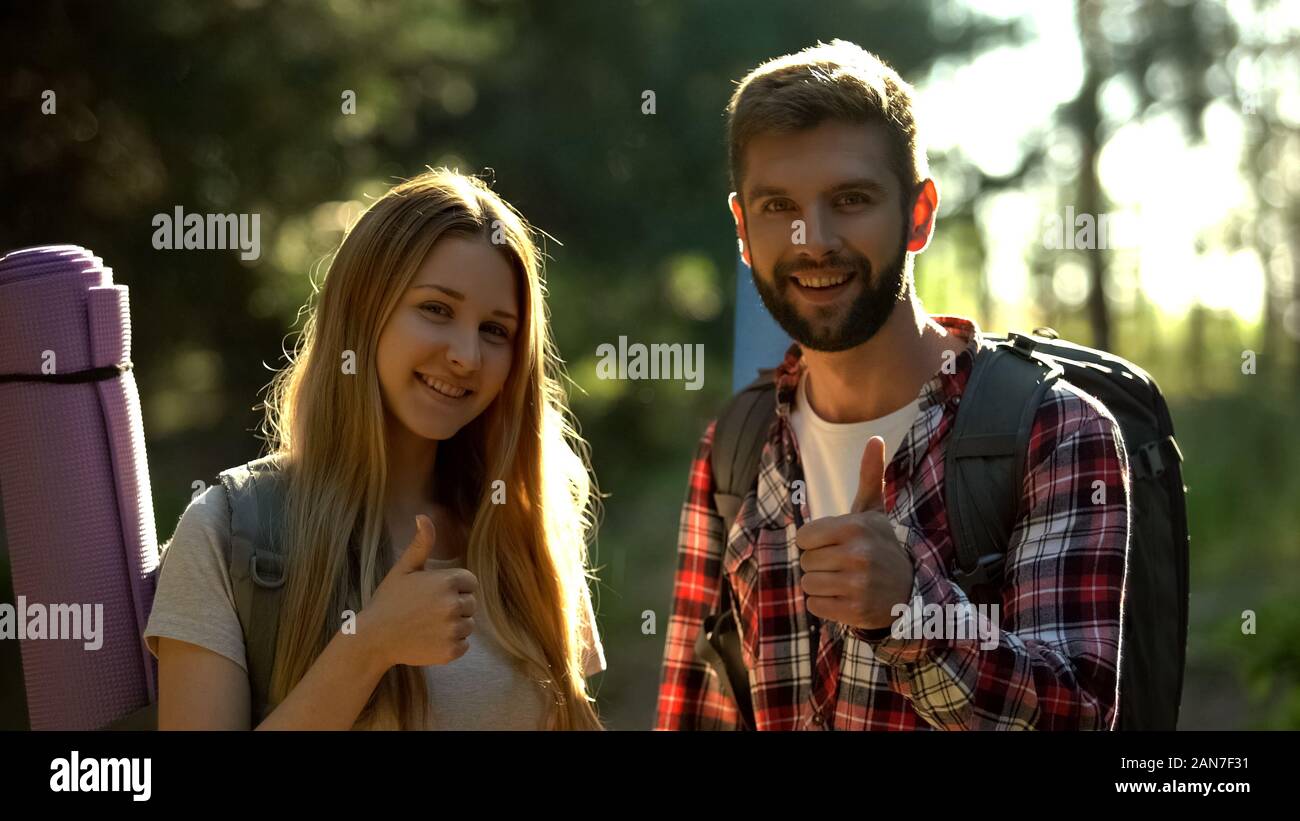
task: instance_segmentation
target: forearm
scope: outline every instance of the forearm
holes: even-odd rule
[[[364,639],[366,631],[359,629],[355,635],[337,632],[304,676],[287,696],[256,729],[261,730],[350,730],[388,668],[374,647]]]
[[[894,667],[895,684],[924,720],[937,729],[964,730],[1019,729],[1060,730],[1108,730],[1113,724],[1116,706],[1117,660],[1120,629],[1118,612],[1113,623],[1097,622],[1061,633],[1041,630],[1004,620],[1002,624],[990,622],[988,613],[971,608],[972,619],[962,639],[889,638],[873,644],[877,659]],[[922,607],[938,605],[937,614],[968,603],[961,591],[945,579],[936,579],[921,597]]]
[[[895,667],[899,688],[931,726],[952,729],[1032,728],[1037,729],[1111,729],[1116,719],[1123,594],[1129,538],[1129,496],[1122,440],[1114,421],[1095,414],[1059,437],[1040,437],[1047,453],[1029,463],[1026,510],[1006,552],[1006,576],[998,611],[981,613],[966,638],[900,638],[883,639],[873,648],[878,659]],[[962,591],[934,561],[918,563],[911,599],[938,614],[970,603]],[[996,643],[969,636],[990,637],[996,627]]]

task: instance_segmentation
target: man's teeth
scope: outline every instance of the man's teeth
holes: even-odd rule
[[[440,380],[429,377],[423,374],[417,374],[422,381],[428,386],[434,390],[450,398],[459,398],[470,392],[468,390],[450,385]]]
[[[795,277],[801,285],[805,287],[820,288],[830,287],[843,283],[849,279],[849,274],[841,274],[833,276],[815,276],[799,275]]]

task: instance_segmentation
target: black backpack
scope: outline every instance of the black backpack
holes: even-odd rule
[[[1126,730],[1175,730],[1182,692],[1188,619],[1188,576],[1189,542],[1181,461],[1168,408],[1153,378],[1138,366],[1111,354],[1060,340],[1051,328],[1039,328],[1031,335],[981,336],[981,347],[961,401],[945,455],[945,496],[956,556],[952,577],[974,603],[996,601],[1008,541],[1019,512],[1023,471],[1033,418],[1049,386],[1060,377],[1099,400],[1118,421],[1129,457],[1131,526],[1120,685],[1119,728]],[[773,371],[767,371],[732,399],[717,419],[712,452],[715,503],[727,533],[745,497],[754,490],[761,454],[775,410]],[[736,700],[743,728],[754,727],[752,704],[727,582],[723,578],[721,610],[706,618],[695,646],[699,656],[714,669],[723,688]]]

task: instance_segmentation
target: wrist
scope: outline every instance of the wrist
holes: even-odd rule
[[[338,637],[344,639],[355,660],[355,664],[360,671],[377,680],[392,666],[385,643],[381,639],[381,634],[374,622],[374,614],[364,609],[355,618],[355,634],[338,633]]]

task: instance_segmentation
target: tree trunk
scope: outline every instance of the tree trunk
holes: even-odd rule
[[[1103,209],[1102,196],[1097,166],[1101,146],[1100,131],[1101,121],[1098,98],[1103,75],[1095,56],[1103,46],[1097,18],[1101,10],[1100,3],[1089,0],[1076,0],[1076,12],[1086,66],[1083,84],[1075,103],[1075,111],[1082,147],[1077,199],[1077,212],[1099,220]],[[1109,252],[1102,247],[1085,251],[1089,273],[1090,286],[1087,307],[1093,347],[1110,351],[1112,339],[1109,312],[1106,295],[1106,286]],[[1065,231],[1073,231],[1074,227],[1066,224]]]

